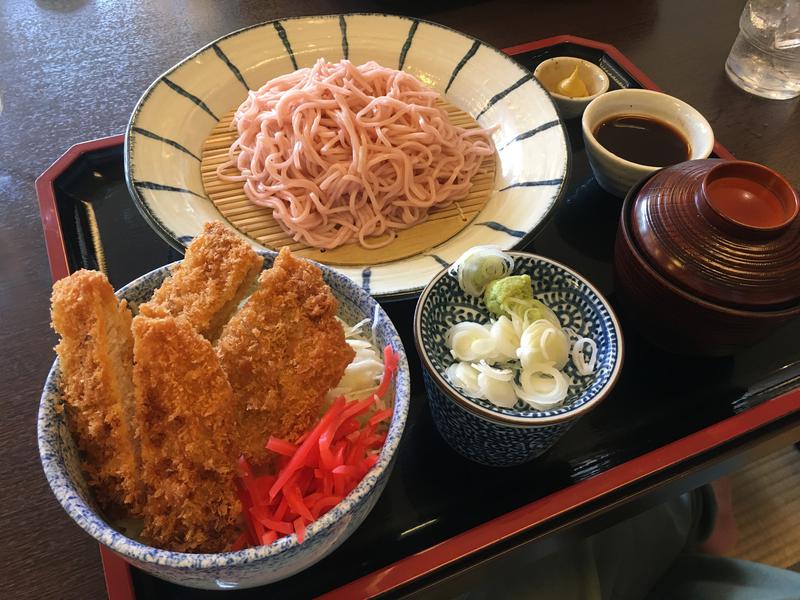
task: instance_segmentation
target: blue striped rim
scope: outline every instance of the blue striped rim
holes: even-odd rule
[[[217,121],[219,120],[218,118],[204,102],[200,99],[173,82],[166,77],[165,76],[162,80],[166,85],[180,95],[185,97],[201,108]]]
[[[371,267],[365,267],[362,272],[362,287],[369,295],[370,289]]]
[[[534,78],[532,73],[528,73],[506,89],[500,92],[491,98],[487,104],[475,118],[477,120],[496,103],[521,86]]]
[[[291,60],[294,69],[297,70],[298,66],[293,50],[290,43],[286,32],[283,26],[280,21],[274,21],[273,25],[279,36]]]
[[[346,21],[344,15],[339,15],[339,25],[341,33],[342,39],[342,50],[344,59],[349,59],[349,45],[347,35],[347,26]]]
[[[137,189],[147,189],[157,191],[166,191],[190,194],[200,198],[207,199],[206,197],[188,189],[156,183],[157,182],[141,181],[134,181],[133,184]]]
[[[428,254],[424,256],[427,256],[433,259],[440,265],[443,267],[448,267],[451,265],[448,262],[439,256],[434,254]]]
[[[514,230],[494,221],[487,221],[485,222],[476,223],[476,225],[480,225],[485,226],[496,231],[503,232],[507,234],[517,238],[523,238],[527,233],[519,230]]]
[[[247,91],[250,91],[250,86],[248,85],[238,67],[231,62],[227,56],[215,42],[213,45],[212,43],[212,48],[216,54],[226,65]]]
[[[159,141],[169,145],[185,153],[200,162],[200,158],[180,144],[170,139],[161,136],[140,127],[133,126],[131,130],[145,137]]]
[[[559,185],[563,182],[563,178],[557,178],[559,179],[543,180],[529,181],[513,183],[505,187],[500,189],[499,192],[505,191],[509,189],[521,187],[535,187],[544,186]]]
[[[476,53],[481,44],[478,40],[475,40],[470,48],[454,69],[444,91],[446,94],[449,90],[456,77],[464,66]]]
[[[501,151],[511,144],[515,142],[527,139],[541,132],[558,125],[561,123],[557,119],[543,124],[535,128],[518,135],[501,146],[497,151]]]
[[[416,32],[419,25],[419,20],[414,19],[411,26],[406,40],[401,50],[399,62],[398,70],[402,70],[405,62],[408,51],[411,46],[413,38]]]
[[[134,168],[131,152],[130,135],[131,127],[137,120],[154,90],[163,79],[197,57],[210,47],[212,43],[220,43],[244,33],[271,26],[275,21],[269,21],[244,27],[225,35],[194,52],[166,71],[162,77],[154,81],[145,91],[137,103],[128,124],[124,154],[127,185],[137,207],[151,226],[174,248],[182,252],[185,248],[177,241],[177,234],[164,224],[139,193],[134,184]],[[465,38],[470,42],[485,46],[483,50],[495,55],[520,73],[524,73],[525,69],[511,57],[494,47],[484,43],[474,37],[441,24],[424,19],[416,19],[421,23]],[[523,244],[530,239],[552,219],[553,209],[564,196],[566,189],[563,185],[558,193],[554,195],[544,219],[537,223],[517,244]],[[415,297],[420,288],[411,286],[378,293],[380,298],[395,300]],[[400,19],[411,22],[412,18],[406,17],[362,12],[348,14],[346,18],[361,17],[378,17],[388,19]],[[282,18],[283,22],[295,21],[302,22],[310,17],[304,16]],[[570,151],[567,143],[566,161],[563,171],[568,172],[570,168]],[[342,16],[338,15],[322,15],[316,18],[337,20]],[[550,108],[555,112],[555,106],[550,98],[546,97]],[[534,80],[540,90],[544,89]]]

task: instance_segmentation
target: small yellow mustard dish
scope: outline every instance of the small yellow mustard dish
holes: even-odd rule
[[[590,62],[574,57],[563,56],[549,59],[541,62],[533,73],[536,78],[550,94],[564,119],[569,119],[579,117],[585,108],[593,99],[609,90],[609,79],[605,72],[598,66]]]

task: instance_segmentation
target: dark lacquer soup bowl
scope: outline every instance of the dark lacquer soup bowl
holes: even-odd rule
[[[766,167],[751,162],[710,159],[682,163],[663,169],[642,181],[629,192],[623,204],[616,241],[614,263],[615,279],[624,306],[644,337],[664,349],[678,354],[723,356],[761,340],[800,314],[800,201],[795,190],[781,176]]]

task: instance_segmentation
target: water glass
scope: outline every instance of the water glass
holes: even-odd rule
[[[725,69],[730,79],[741,88],[755,95],[773,99],[789,99],[800,95],[800,0],[748,0],[740,18],[740,31],[726,61]]]

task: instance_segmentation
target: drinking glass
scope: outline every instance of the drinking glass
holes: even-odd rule
[[[740,18],[740,30],[726,62],[725,69],[730,79],[741,88],[755,95],[773,99],[788,99],[800,95],[800,0],[748,0]]]

